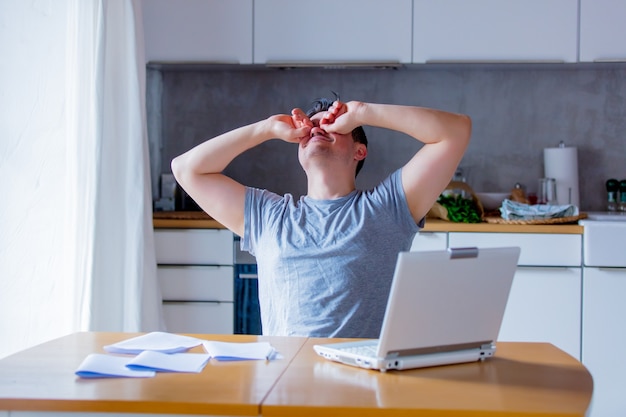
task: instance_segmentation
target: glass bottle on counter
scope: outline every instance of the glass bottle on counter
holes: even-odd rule
[[[617,211],[618,207],[617,195],[619,188],[619,182],[615,179],[610,179],[606,181],[607,199],[607,211]]]
[[[619,196],[620,194],[619,201],[619,205],[618,209],[622,212],[626,212],[626,179],[624,179],[619,182]]]

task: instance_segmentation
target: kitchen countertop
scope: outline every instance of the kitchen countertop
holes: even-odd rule
[[[583,234],[584,227],[575,223],[569,224],[533,225],[504,224],[482,223],[471,224],[463,223],[457,223],[436,219],[428,218],[422,232],[470,232],[493,233],[541,233],[564,234]],[[215,220],[203,212],[186,212],[176,211],[174,212],[155,212],[153,215],[153,225],[155,229],[164,228],[174,228],[191,229],[195,228],[220,229],[226,228]]]

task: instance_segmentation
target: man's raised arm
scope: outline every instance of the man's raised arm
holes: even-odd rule
[[[411,213],[416,222],[424,217],[450,181],[468,146],[471,134],[471,119],[467,116],[423,107],[355,102],[342,103],[337,101],[325,116],[324,122],[326,131],[348,131],[359,125],[367,125],[399,131],[411,136],[425,144],[402,169],[402,178],[403,186]]]
[[[310,132],[310,122],[297,108],[292,115],[276,115],[255,123],[235,129],[204,142],[172,160],[171,169],[176,179],[181,186],[206,213],[235,233],[242,236],[244,228],[244,216],[245,186],[222,174],[222,172],[233,159],[247,150],[268,140],[276,138],[296,143]]]

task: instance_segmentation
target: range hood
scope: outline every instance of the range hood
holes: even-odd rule
[[[334,69],[397,69],[402,67],[402,64],[398,61],[269,61],[264,65],[269,68],[286,69],[309,68]]]

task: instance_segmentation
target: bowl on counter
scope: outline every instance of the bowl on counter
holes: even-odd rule
[[[495,210],[501,207],[502,201],[506,199],[510,196],[510,192],[477,192],[476,195],[482,204],[484,209],[487,211]]]

